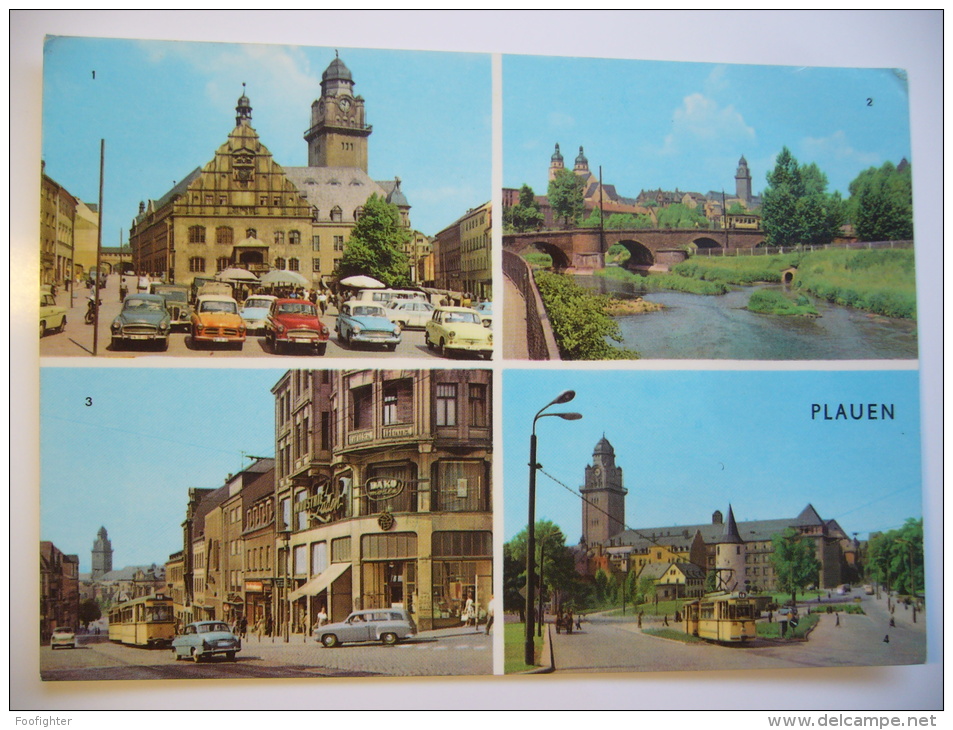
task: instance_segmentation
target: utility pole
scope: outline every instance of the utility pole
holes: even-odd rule
[[[93,336],[93,356],[98,355],[98,344],[100,285],[102,271],[101,267],[103,216],[103,185],[105,140],[101,139],[100,159],[99,192],[98,202],[99,210],[99,219],[97,229],[97,241],[96,278],[93,295],[94,318],[93,325],[94,329]]]

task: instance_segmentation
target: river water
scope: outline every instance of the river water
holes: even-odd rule
[[[752,292],[759,288],[784,289],[779,285],[739,287],[724,295],[710,296],[663,291],[644,294],[636,284],[588,275],[576,275],[575,281],[591,290],[627,298],[638,296],[665,305],[661,312],[616,317],[624,339],[623,346],[637,350],[643,358],[664,359],[809,360],[880,359],[916,359],[918,354],[916,321],[885,317],[811,298],[820,316],[816,318],[755,314],[744,309]]]

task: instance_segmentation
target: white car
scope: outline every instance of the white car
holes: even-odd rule
[[[394,299],[389,302],[385,309],[387,317],[390,321],[400,325],[401,329],[412,328],[424,328],[432,316],[435,308],[432,304],[422,301],[414,300]]]
[[[242,306],[241,313],[242,318],[245,320],[247,331],[252,332],[264,331],[266,327],[266,322],[273,302],[277,300],[277,297],[268,295],[251,295],[245,301]]]
[[[77,645],[75,633],[71,628],[65,627],[58,627],[53,630],[50,643],[51,649],[62,648],[76,648]]]

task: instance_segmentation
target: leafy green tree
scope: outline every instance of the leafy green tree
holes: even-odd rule
[[[826,190],[828,182],[825,174],[813,163],[801,167],[788,148],[784,147],[777,157],[775,167],[767,176],[769,186],[762,195],[762,221],[768,244],[775,246],[786,246],[828,243],[837,235],[844,220],[845,209],[839,193],[828,194]]]
[[[705,578],[705,592],[709,593],[717,591],[717,571],[710,569],[712,570],[707,570]]]
[[[747,212],[747,210],[741,203],[736,201],[729,208],[727,212],[731,215],[738,214],[743,214]]]
[[[812,583],[817,583],[821,563],[816,558],[814,541],[800,535],[795,528],[789,528],[782,533],[777,534],[772,537],[773,552],[771,556],[771,561],[777,580],[778,587],[784,592],[792,594],[792,601],[796,601],[796,592]]]
[[[536,230],[543,225],[544,217],[536,200],[532,188],[525,184],[520,188],[519,203],[509,208],[504,209],[503,216],[504,226],[508,225],[517,232]]]
[[[640,603],[646,603],[650,602],[655,598],[656,592],[656,584],[655,579],[648,575],[644,575],[638,582],[638,592],[641,598]]]
[[[537,572],[540,567],[540,548],[542,547],[542,565],[544,590],[547,595],[557,595],[572,600],[576,594],[575,587],[576,578],[575,563],[571,550],[565,545],[565,537],[560,528],[551,521],[541,520],[536,523],[535,532]],[[524,529],[504,545],[504,610],[519,610],[525,607],[525,597],[518,592],[526,585],[526,555],[528,532]],[[507,595],[511,601],[507,607]]]
[[[643,214],[621,213],[613,213],[606,217],[605,225],[605,229],[610,230],[639,229],[649,228],[653,227],[653,223],[650,217]],[[594,208],[587,217],[580,222],[580,227],[589,228],[599,228],[601,217],[601,212],[598,208]]]
[[[84,627],[88,627],[90,623],[95,621],[102,617],[102,612],[99,605],[95,599],[87,598],[80,602],[78,618]]]
[[[868,549],[868,558],[871,576],[875,580],[902,594],[911,594],[924,589],[923,526],[923,519],[908,518],[900,529],[878,534],[870,539]]]
[[[889,161],[879,168],[872,167],[860,173],[850,184],[849,213],[857,236],[862,241],[908,240],[913,238],[912,183],[912,170],[909,165],[900,171]]]
[[[409,267],[403,248],[410,240],[411,232],[402,224],[399,208],[373,193],[366,201],[361,216],[352,230],[336,272],[338,280],[354,275],[367,275],[377,279],[389,287],[400,287],[410,284]]]
[[[553,210],[554,218],[562,218],[566,229],[584,214],[583,190],[585,182],[582,178],[571,171],[564,169],[560,169],[549,183],[548,188],[548,201]]]
[[[707,218],[696,209],[685,205],[681,203],[677,203],[663,208],[658,212],[658,226],[661,228],[709,228],[710,224]]]

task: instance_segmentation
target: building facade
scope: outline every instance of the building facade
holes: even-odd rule
[[[45,163],[41,163],[40,249],[40,283],[44,285],[63,284],[66,279],[72,279],[74,267],[74,230],[78,206],[81,202],[45,173]]]
[[[276,449],[282,467],[276,482],[278,575],[285,579],[275,612],[287,632],[304,631],[313,626],[320,608],[326,608],[331,621],[341,620],[353,609],[401,606],[409,610],[421,630],[459,624],[468,595],[485,608],[492,592],[491,422],[492,376],[488,370],[408,371],[352,370],[306,373],[291,371],[273,388],[277,408]],[[310,413],[311,443],[302,429],[304,452],[295,449],[296,432]]]
[[[79,627],[79,559],[77,555],[67,555],[55,547],[52,542],[44,541],[40,543],[40,643],[48,643],[54,629],[58,627],[68,627],[76,631]]]
[[[473,301],[492,299],[491,245],[492,233],[492,221],[491,204],[488,202],[466,213],[460,223],[460,257],[461,279],[463,291],[470,294]]]

